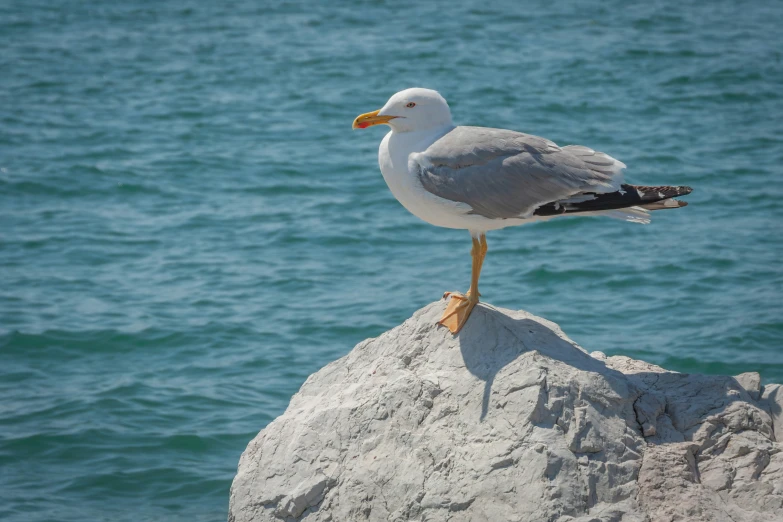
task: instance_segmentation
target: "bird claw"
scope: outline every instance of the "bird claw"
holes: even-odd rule
[[[475,305],[479,302],[478,297],[471,296],[469,292],[465,294],[454,292],[445,292],[444,299],[450,296],[451,300],[438,323],[447,327],[454,334],[458,333],[467,321]]]
[[[444,300],[450,297],[457,299],[464,300],[470,300],[471,291],[467,291],[466,293],[447,291],[445,291],[442,297]],[[480,292],[477,296],[481,296]]]

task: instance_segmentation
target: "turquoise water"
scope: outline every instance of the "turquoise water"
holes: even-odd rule
[[[553,320],[585,348],[641,358],[678,371],[734,374],[759,370],[765,382],[783,382],[782,258],[783,68],[779,31],[783,3],[679,2],[632,7],[623,2],[561,3],[476,2],[427,8],[420,2],[350,2],[329,4],[239,2],[13,2],[0,5],[0,500],[0,519],[27,521],[224,521],[231,478],[244,445],[282,410],[306,377],[366,337],[380,335],[447,291],[468,287],[470,242],[465,232],[433,228],[410,215],[392,198],[380,175],[375,154],[384,130],[350,131],[354,116],[380,107],[392,93],[410,86],[434,87],[447,96],[457,123],[512,128],[603,150],[628,164],[628,180],[644,184],[686,184],[695,187],[686,209],[656,213],[649,227],[603,219],[571,218],[491,233],[482,282],[483,298],[498,306],[525,309]]]

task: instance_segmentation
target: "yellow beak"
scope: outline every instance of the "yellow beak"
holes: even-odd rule
[[[355,118],[352,125],[353,129],[361,128],[363,129],[375,125],[382,124],[386,124],[391,120],[398,117],[396,116],[379,115],[380,109],[369,113],[362,114]]]

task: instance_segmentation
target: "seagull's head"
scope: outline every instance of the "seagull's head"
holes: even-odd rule
[[[410,88],[394,94],[380,110],[359,115],[353,122],[352,128],[366,128],[374,125],[387,124],[396,132],[409,132],[437,128],[452,124],[450,109],[446,101],[437,91],[421,88]]]

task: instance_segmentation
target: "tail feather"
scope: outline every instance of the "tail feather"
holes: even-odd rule
[[[619,191],[607,193],[581,193],[566,199],[545,204],[536,209],[534,215],[548,216],[577,213],[611,211],[618,211],[623,210],[625,214],[630,215],[637,213],[636,209],[650,211],[686,206],[688,204],[671,198],[683,196],[692,192],[692,188],[685,186],[641,186],[622,184]]]
[[[672,208],[677,208],[687,206],[689,203],[675,199],[665,199],[656,202],[640,205],[640,207],[649,210],[660,210]]]
[[[605,216],[612,218],[635,223],[648,224],[651,222],[649,211],[642,207],[637,206],[623,209],[603,211],[600,211],[595,214]]]

